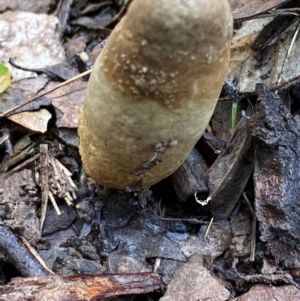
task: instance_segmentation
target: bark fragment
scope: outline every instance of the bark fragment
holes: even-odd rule
[[[252,121],[256,128],[254,135],[258,140],[257,145],[254,175],[256,197],[255,202],[258,220],[261,222],[261,239],[265,241],[281,234],[286,234],[300,240],[300,226],[299,222],[300,214],[300,205],[299,201],[300,193],[300,173],[298,161],[300,154],[300,131],[299,127],[294,119],[277,95],[271,92],[263,86],[259,85],[258,90],[260,104],[259,108]]]
[[[246,185],[251,174],[253,167],[254,154],[255,146],[252,141],[251,135],[247,125],[248,123],[246,118],[242,118],[237,127],[233,135],[230,139],[225,150],[221,154],[208,172],[209,176],[209,182],[208,184],[210,192],[209,200],[211,200],[212,213],[216,220],[221,219],[227,219],[236,204]]]
[[[299,267],[298,256],[294,257],[295,251],[299,256],[299,250],[296,248],[300,240],[300,169],[299,165],[300,149],[300,129],[295,120],[283,103],[279,96],[271,92],[262,85],[256,85],[260,103],[257,113],[253,117],[251,122],[253,129],[253,134],[257,140],[257,146],[254,172],[255,200],[256,213],[260,226],[261,240],[268,242],[268,248],[277,261],[286,266],[293,267]],[[282,249],[289,249],[294,252],[282,253]]]
[[[95,301],[101,298],[120,295],[147,293],[159,288],[161,283],[159,279],[155,274],[149,273],[138,273],[136,274],[117,274],[95,275],[86,275],[39,277],[31,278],[15,278],[8,284],[0,287],[0,301],[8,300],[13,301],[21,300],[32,301],[44,300],[45,301],[73,301],[86,300]]]

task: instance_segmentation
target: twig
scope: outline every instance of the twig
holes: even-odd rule
[[[161,220],[168,221],[176,221],[187,222],[193,224],[205,224],[209,223],[207,221],[203,221],[192,218],[193,219],[177,218],[161,218]]]
[[[40,176],[41,184],[42,204],[41,213],[40,230],[42,230],[46,215],[47,208],[48,202],[49,190],[48,179],[49,181],[48,168],[48,145],[46,144],[41,144],[40,147]]]
[[[291,42],[285,58],[281,68],[281,72],[279,73],[277,86],[278,85],[281,83],[282,77],[281,78],[283,70],[287,60],[290,54],[292,48],[295,42],[295,41],[300,29],[300,22],[299,20],[296,28]],[[278,91],[277,89],[275,93],[279,92]]]
[[[252,230],[250,246],[250,262],[253,262],[255,259],[256,240],[256,226],[257,220],[255,211],[252,206],[245,192],[243,192],[243,196],[245,201],[248,206],[250,211],[253,216],[252,225]]]
[[[58,166],[63,174],[65,176],[70,187],[71,188],[73,189],[71,191],[72,195],[72,199],[76,200],[76,195],[75,191],[77,190],[77,187],[71,178],[72,174],[60,161],[55,158],[55,162],[56,166]]]
[[[154,267],[153,268],[153,272],[156,273],[157,273],[157,271],[160,266],[161,262],[161,258],[159,257],[157,257],[155,261]]]
[[[33,153],[35,149],[34,148],[35,144],[31,144],[28,146],[13,157],[5,157],[5,162],[4,160],[1,164],[1,171],[4,172],[11,166],[15,165],[19,162],[23,160],[28,156]],[[10,159],[7,159],[8,158]]]
[[[49,274],[41,265],[32,255],[20,242],[14,235],[8,227],[4,226],[0,226],[0,246],[1,250],[7,257],[11,264],[13,264],[23,277],[45,276]]]
[[[255,218],[256,216],[256,215],[255,211],[252,206],[245,192],[242,193],[244,194],[242,194],[247,205],[248,206],[251,213]]]
[[[23,243],[28,249],[31,253],[45,269],[50,273],[54,275],[55,275],[55,273],[47,267],[45,263],[38,253],[36,251],[30,244],[25,237],[20,236],[21,239]]]
[[[214,218],[212,217],[209,223],[204,236],[204,240],[206,240],[210,229],[213,222]]]
[[[65,196],[64,195],[64,199],[68,206],[73,206],[72,200],[73,200],[69,193],[67,192]]]
[[[13,169],[6,173],[0,176],[0,180],[2,180],[6,179],[12,175],[16,172],[20,171],[21,170],[30,163],[36,161],[38,158],[39,160],[40,154],[37,154],[35,155],[31,158],[27,160]]]
[[[8,114],[9,114],[18,109],[30,103],[35,100],[52,92],[60,88],[85,76],[91,73],[92,71],[93,70],[89,70],[87,71],[82,73],[60,84],[55,87],[48,90],[36,96],[35,96],[29,100],[14,107],[0,114],[0,118],[4,117]]]
[[[94,301],[120,295],[137,294],[144,294],[159,289],[162,283],[155,273],[144,273],[103,274],[93,275],[78,275],[56,276],[25,278],[14,278],[9,284],[0,287],[2,295],[0,296],[1,300],[8,300],[13,301],[26,300],[30,301],[37,300],[46,300],[57,301],[70,300],[74,301],[87,300]]]
[[[250,247],[251,245],[250,254],[250,262],[254,262],[255,261],[255,257],[256,241],[256,226],[257,222],[256,217],[253,217],[252,224],[252,229],[251,242]]]
[[[60,7],[61,9],[62,1],[64,0],[60,0],[58,4],[56,9],[55,10],[52,14],[53,15],[57,17],[59,13]]]
[[[68,206],[73,206],[73,200],[76,199],[76,195],[75,190],[77,190],[76,186],[72,180],[71,177],[72,173],[65,167],[55,158],[49,157],[49,161],[53,171],[52,179],[53,181],[52,185],[50,185],[50,189],[53,194],[52,197],[55,195],[59,197],[64,199]]]
[[[300,78],[300,76],[296,76],[294,79],[289,82],[282,83],[281,85],[272,86],[271,88],[271,92],[272,91],[287,90],[288,89],[292,86],[299,82]]]
[[[280,13],[281,12],[285,13],[300,12],[300,8],[299,7],[295,7],[295,8],[279,9],[276,9],[275,11]],[[294,14],[297,16],[298,16],[298,14]]]
[[[55,159],[55,164],[63,171],[65,175],[70,177],[71,175],[72,177],[72,174],[60,161],[55,158],[54,161]]]
[[[51,191],[47,192],[49,193],[48,195],[51,202],[58,216],[60,216],[62,214],[58,206],[57,205],[57,204],[53,195]]]

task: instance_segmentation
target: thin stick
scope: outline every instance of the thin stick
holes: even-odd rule
[[[242,194],[247,205],[248,206],[251,213],[255,218],[256,216],[256,215],[255,211],[252,206],[245,192],[242,193],[244,194]]]
[[[72,200],[73,200],[70,194],[69,195],[68,191],[64,197],[64,199],[68,206],[73,206]]]
[[[48,162],[48,145],[46,144],[41,144],[40,147],[40,174],[41,186],[42,204],[41,211],[40,230],[42,231],[43,226],[46,216],[47,208],[48,204],[49,188],[48,181],[49,177]]]
[[[27,165],[32,162],[38,159],[39,159],[40,155],[39,153],[37,154],[31,158],[27,160],[13,169],[4,174],[0,176],[0,180],[2,180],[6,179],[12,175],[16,172],[20,171],[21,170]]]
[[[187,222],[193,224],[205,224],[209,223],[207,221],[199,220],[198,220],[194,218],[190,219],[178,218],[162,218],[161,216],[161,220],[168,221],[178,221]]]
[[[161,264],[161,258],[159,257],[157,257],[155,261],[155,263],[153,268],[153,272],[156,273],[157,273],[157,271]]]
[[[60,88],[85,76],[91,73],[92,71],[93,70],[89,70],[87,71],[82,73],[60,84],[55,87],[48,90],[36,96],[35,96],[29,100],[16,106],[13,108],[8,110],[3,113],[0,114],[0,118],[4,117],[8,114],[30,103],[35,100],[52,92]]]
[[[20,237],[23,243],[28,249],[31,253],[44,268],[50,273],[54,275],[55,275],[55,273],[47,267],[45,263],[38,253],[36,251],[30,244],[27,240],[26,238],[21,236],[22,237]]]
[[[277,85],[279,85],[281,83],[283,70],[285,66],[286,62],[287,61],[293,46],[295,42],[296,38],[298,35],[300,28],[300,20],[298,23],[295,31],[291,42],[285,58],[281,68],[281,73],[280,71]],[[278,93],[278,90],[276,90],[275,93]]]
[[[55,163],[65,174],[65,175],[70,177],[71,175],[72,177],[72,174],[60,161],[55,158],[54,157]]]
[[[4,172],[5,171],[11,166],[15,165],[19,162],[23,160],[28,156],[32,154],[34,152],[34,148],[35,144],[32,144],[31,142],[31,144],[21,151],[16,155],[10,158],[9,161],[4,162],[4,164],[1,164],[1,168]]]
[[[51,191],[50,190],[48,195],[53,206],[58,216],[60,216],[62,214],[57,204],[53,195]]]
[[[253,216],[252,225],[252,230],[250,246],[250,262],[253,262],[255,259],[256,240],[256,226],[257,220],[255,211],[252,206],[245,192],[243,192],[243,195],[244,199],[248,206],[250,211]]]
[[[256,241],[256,217],[254,217],[252,221],[252,228],[251,243],[250,258],[250,262],[254,262],[255,261],[255,257]]]
[[[214,219],[214,217],[212,217],[209,223],[206,231],[204,236],[204,240],[206,240],[210,229]]]

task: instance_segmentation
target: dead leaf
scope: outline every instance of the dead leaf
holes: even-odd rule
[[[47,109],[42,109],[38,111],[27,111],[15,114],[8,117],[7,118],[14,122],[15,122],[31,130],[38,132],[45,133],[47,130],[47,125],[52,116]]]
[[[47,95],[47,97],[52,99],[52,104],[56,110],[56,124],[58,128],[77,128],[79,117],[80,109],[82,108],[85,95],[86,91],[87,82],[83,81],[76,81],[57,90]]]
[[[230,3],[234,19],[235,20],[252,17],[253,16],[270,10],[288,1],[286,0],[270,0],[266,1],[258,0],[230,0]]]
[[[285,83],[290,81],[297,77],[300,73],[300,66],[298,60],[300,56],[300,48],[296,46],[300,44],[300,35],[298,34],[288,56],[289,49],[298,25],[296,21],[281,34],[275,37],[272,43],[261,51],[256,51],[251,48],[262,29],[274,19],[272,18],[264,19],[257,19],[243,22],[243,26],[236,31],[232,41],[231,56],[231,61],[229,69],[228,76],[226,81],[230,83],[240,92],[247,92],[251,93],[255,91],[255,84],[262,83],[271,88],[275,88],[281,83]]]
[[[32,77],[30,78],[26,78],[22,80],[15,82],[14,83],[13,87],[16,89],[25,90],[30,92],[31,93],[32,93],[31,97],[32,97],[40,91],[43,90],[46,85],[49,81],[50,80],[46,77]]]
[[[18,113],[31,110],[36,110],[40,108],[42,106],[48,106],[52,103],[50,99],[45,97],[41,97],[29,103],[28,104],[27,102],[35,97],[35,93],[32,93],[26,90],[15,88],[11,86],[11,87],[4,92],[1,96],[0,106],[0,110],[1,114],[7,115],[6,114],[5,112],[13,110],[15,107],[19,106],[24,103],[27,103],[26,105],[22,106],[15,110],[14,109],[14,113]],[[34,89],[34,87],[30,88]]]

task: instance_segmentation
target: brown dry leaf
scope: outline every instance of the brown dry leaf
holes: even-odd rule
[[[234,19],[236,20],[250,17],[270,10],[288,1],[286,0],[270,0],[266,1],[258,0],[230,0],[230,3]]]
[[[79,117],[80,110],[83,105],[83,103],[86,91],[87,82],[83,81],[77,81],[63,87],[47,95],[47,97],[52,99],[52,104],[56,110],[56,118],[57,116],[56,126],[59,128],[77,128]],[[51,88],[50,86],[46,89]]]
[[[41,77],[34,77],[36,78],[30,77],[32,78],[26,78],[22,80],[15,82],[14,82],[13,86],[17,91],[17,89],[21,90],[28,91],[33,94],[28,96],[29,98],[33,98],[40,90],[43,90],[46,85],[49,81],[50,80],[46,77],[39,76]],[[16,101],[14,105],[17,105]],[[11,107],[7,108],[5,109],[10,109]]]
[[[254,51],[251,48],[255,40],[266,24],[270,23],[274,19],[270,17],[271,18],[257,19],[243,22],[243,26],[239,29],[235,31],[232,41],[231,52],[231,59],[228,74],[227,80],[234,82],[238,81],[238,85],[237,88],[242,91],[246,89],[240,87],[240,81],[243,81],[244,77],[248,78],[247,74],[244,70],[244,66],[247,62],[253,58]],[[255,79],[249,81],[251,81],[251,89],[255,89],[252,85],[255,85]]]
[[[15,114],[8,117],[11,121],[15,122],[33,131],[45,133],[47,130],[47,125],[52,116],[50,112],[46,109],[42,109],[38,111],[27,111]]]
[[[262,50],[256,51],[251,48],[256,38],[264,27],[274,19],[272,18],[266,18],[262,19],[257,19],[243,22],[243,26],[236,31],[232,41],[231,56],[231,61],[227,78],[227,82],[232,83],[239,92],[254,92],[256,83],[262,83],[270,88],[274,88],[281,83],[285,83],[290,81],[300,75],[300,66],[298,60],[300,56],[300,48],[296,46],[300,44],[300,35],[298,34],[288,56],[287,56],[297,25],[296,21],[286,29],[283,33],[278,36],[267,46]]]

